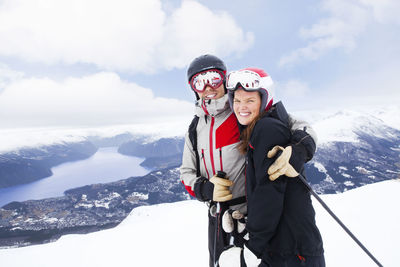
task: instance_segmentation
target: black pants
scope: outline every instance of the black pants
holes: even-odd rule
[[[263,259],[259,267],[325,267],[325,263],[324,256],[297,256],[299,255],[288,256],[284,257],[278,254],[272,254],[267,258],[269,259]]]
[[[229,245],[229,236],[223,231],[221,223],[221,220],[223,213],[226,209],[222,208],[222,210],[218,217],[212,217],[208,211],[208,237],[209,259],[209,265],[210,267],[214,267],[215,260],[214,257],[214,241],[216,245],[215,256],[217,260],[224,249],[225,247]],[[217,223],[217,227],[216,229],[216,225]],[[216,241],[215,239],[216,236]]]
[[[220,203],[221,212],[215,217],[208,212],[208,235],[209,261],[209,267],[215,267],[215,260],[218,260],[221,253],[230,246],[234,245],[234,246],[243,248],[245,240],[244,239],[244,235],[248,232],[244,231],[239,234],[237,230],[238,228],[238,221],[234,219],[233,221],[235,230],[232,233],[228,234],[222,229],[222,217],[224,213],[229,207],[226,203]],[[216,245],[216,249],[214,252],[214,242]],[[215,258],[213,257],[215,253]]]

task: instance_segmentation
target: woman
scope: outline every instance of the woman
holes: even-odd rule
[[[315,214],[311,201],[309,192],[299,179],[289,178],[298,167],[296,162],[292,162],[285,174],[274,181],[266,175],[267,171],[272,164],[277,151],[290,142],[291,136],[290,130],[284,121],[276,119],[278,113],[282,113],[282,103],[273,105],[271,94],[269,90],[272,80],[262,69],[249,68],[231,73],[227,76],[226,86],[229,91],[229,99],[234,112],[239,122],[244,128],[241,133],[241,143],[239,148],[242,153],[246,153],[247,159],[246,175],[247,217],[246,229],[249,233],[249,239],[246,243],[242,259],[247,262],[247,266],[325,266],[321,235],[315,223]],[[221,267],[228,254],[224,252],[221,256],[220,261]],[[256,263],[248,263],[257,256]],[[265,151],[269,151],[268,156]]]

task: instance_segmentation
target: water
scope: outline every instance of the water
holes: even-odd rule
[[[144,168],[139,165],[144,159],[140,158],[121,155],[117,151],[117,147],[101,148],[91,157],[85,160],[66,163],[60,165],[52,168],[53,175],[44,179],[32,183],[6,188],[0,189],[0,207],[12,201],[21,201],[33,199],[40,199],[52,197],[62,196],[65,190],[90,184],[99,183],[105,183],[127,178],[133,176],[142,176],[148,173],[150,170]]]

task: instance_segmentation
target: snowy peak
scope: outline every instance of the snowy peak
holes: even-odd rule
[[[317,151],[311,163],[306,167],[309,179],[313,185],[314,189],[321,193],[336,193],[344,191],[367,184],[400,177],[400,128],[396,128],[396,123],[400,118],[400,108],[388,108],[377,111],[369,112],[350,110],[346,110],[323,116],[315,121],[313,125],[314,129],[317,133],[319,139]]]
[[[313,114],[301,113],[312,120],[310,121],[318,136],[319,144],[324,144],[330,142],[359,142],[359,134],[374,136],[378,138],[397,138],[397,131],[400,131],[400,108],[394,107],[389,107],[372,110],[340,110],[342,111],[332,113],[322,112],[318,116],[316,112],[310,112]]]

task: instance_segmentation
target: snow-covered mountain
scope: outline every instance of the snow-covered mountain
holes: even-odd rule
[[[132,207],[162,203],[166,199],[170,202],[186,199],[183,187],[179,182],[179,175],[176,167],[180,165],[184,134],[186,130],[187,122],[181,122],[182,135],[177,137],[168,136],[173,132],[177,133],[178,125],[170,126],[176,128],[154,135],[146,134],[150,129],[128,132],[126,128],[119,128],[94,131],[75,131],[75,136],[72,131],[63,132],[60,130],[47,132],[43,132],[44,136],[52,137],[46,142],[38,142],[41,135],[39,130],[31,136],[39,147],[32,146],[18,151],[35,152],[31,158],[42,166],[50,155],[51,149],[43,149],[42,145],[46,143],[46,148],[59,147],[58,143],[67,140],[77,142],[81,140],[94,143],[98,146],[107,145],[120,145],[126,154],[146,156],[146,161],[142,163],[153,169],[165,169],[142,177],[138,181],[150,186],[143,191],[138,184],[131,183],[132,178],[109,184],[88,186],[69,191],[74,193],[58,199],[39,200],[27,203],[15,203],[0,211],[0,231],[7,236],[13,236],[12,240],[4,240],[3,244],[25,244],[26,239],[36,236],[47,229],[56,230],[41,238],[41,241],[53,240],[64,233],[86,232],[105,228],[105,226],[117,224],[126,217]],[[343,192],[364,185],[400,177],[400,107],[392,107],[371,111],[352,110],[336,112],[304,112],[296,115],[304,118],[311,123],[319,138],[318,149],[312,161],[306,165],[307,177],[315,191],[326,194]],[[10,168],[10,161],[4,161],[4,155],[15,155],[14,162],[19,160],[17,151],[0,154],[0,164]],[[70,214],[66,224],[49,218],[61,218],[64,213]],[[151,193],[157,201],[135,197],[138,192],[140,196]],[[177,188],[170,192],[162,191],[160,195],[154,194],[159,188]],[[53,154],[68,155],[69,145]],[[18,229],[25,238],[17,241],[14,229]],[[20,165],[28,159],[22,154]],[[111,208],[106,210],[101,209],[103,204]],[[15,134],[22,140],[23,133]],[[90,229],[81,230],[82,224]],[[26,235],[33,228],[36,232]],[[103,214],[109,214],[105,221]],[[124,142],[134,137],[133,141]],[[153,175],[158,177],[155,181]],[[36,238],[34,243],[40,241]],[[1,171],[6,171],[3,166]]]
[[[171,122],[172,130],[162,124],[154,125],[136,125],[81,129],[44,128],[36,129],[14,129],[8,130],[0,129],[0,188],[8,187],[32,182],[52,175],[51,168],[65,162],[81,160],[90,157],[96,152],[98,147],[106,147],[110,146],[119,147],[123,144],[136,140],[141,145],[165,137],[172,137],[178,135],[183,136],[186,127],[184,122]],[[146,160],[145,165],[151,168],[157,165],[161,165],[164,159],[156,158]],[[168,159],[166,166],[170,166]],[[179,165],[179,160],[175,165]],[[153,154],[160,151],[154,151]]]
[[[99,128],[82,128],[78,129],[58,128],[40,128],[18,129],[0,129],[0,153],[15,151],[22,148],[34,148],[56,144],[64,143],[78,142],[88,140],[92,142],[96,145],[102,145],[107,140],[118,137],[119,141],[127,141],[133,136],[139,136],[146,137],[145,142],[154,141],[164,137],[183,137],[187,130],[193,116],[189,115],[187,120],[181,121],[167,121],[162,124],[125,125]],[[353,135],[353,131],[358,129],[363,131],[367,130],[370,134],[379,133],[367,129],[371,127],[376,128],[375,124],[380,124],[393,129],[400,130],[400,106],[391,106],[372,109],[363,109],[357,108],[346,110],[337,110],[333,109],[321,110],[314,110],[290,112],[294,115],[304,119],[311,123],[318,135],[319,145],[331,142],[349,141],[347,142],[357,141],[357,136]],[[115,145],[118,141],[114,141],[113,145]]]
[[[183,136],[187,130],[187,128],[193,116],[189,115],[187,120],[175,121],[166,121],[165,123],[151,124],[118,125],[114,126],[93,128],[31,128],[0,129],[0,154],[30,148],[35,148],[57,144],[78,142],[88,140],[97,146],[119,146],[121,141],[127,141],[132,137],[142,136],[146,142],[157,140],[163,137]]]
[[[346,110],[323,116],[313,122],[313,127],[317,133],[319,139],[317,152],[314,158],[306,168],[310,182],[312,183],[315,190],[322,193],[332,193],[341,192],[367,184],[400,177],[400,108],[391,107],[391,108],[365,112],[365,111]]]
[[[115,228],[85,235],[67,235],[52,243],[21,248],[4,249],[0,250],[0,261],[4,266],[13,267],[48,267],[93,266],[97,267],[122,266],[196,266],[203,267],[208,265],[207,244],[207,209],[206,205],[194,200],[135,208],[130,214],[120,225]],[[343,193],[320,196],[344,223],[385,267],[393,267],[398,266],[398,248],[397,243],[400,238],[400,230],[397,224],[400,219],[397,203],[400,203],[400,180],[391,180],[365,186]],[[327,266],[352,267],[356,266],[371,267],[376,265],[339,226],[320,205],[317,201],[313,200],[313,204],[317,215],[317,222],[323,237]]]
[[[51,176],[52,174],[51,168],[62,163],[81,160],[88,158],[96,153],[97,149],[91,142],[85,140],[81,141],[55,143],[51,145],[36,147],[17,149],[19,150],[4,153],[0,153],[0,188],[3,188],[28,183]]]

